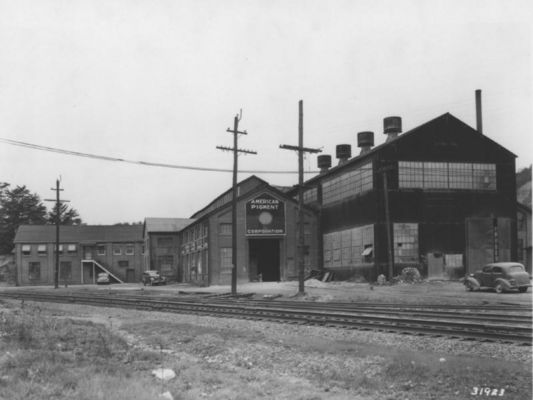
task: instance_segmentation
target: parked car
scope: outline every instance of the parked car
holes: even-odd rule
[[[508,290],[516,289],[520,292],[526,292],[531,285],[531,278],[522,264],[514,262],[500,262],[488,264],[474,273],[466,276],[464,282],[466,289],[470,291],[477,290],[481,288],[493,288],[498,294]]]
[[[96,283],[99,284],[110,284],[110,278],[109,274],[104,272],[105,273],[99,273],[97,276]]]
[[[153,285],[165,285],[166,283],[166,278],[160,275],[158,271],[156,270],[148,270],[143,272],[142,277],[142,282],[144,286],[148,285],[152,286]]]

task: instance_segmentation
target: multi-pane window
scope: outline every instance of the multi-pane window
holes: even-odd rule
[[[232,263],[232,248],[220,248],[220,273],[223,274],[231,274],[233,264]]]
[[[168,275],[172,274],[172,273],[174,258],[172,255],[161,255],[163,256],[158,256],[158,264],[159,270],[161,274]]]
[[[122,249],[120,245],[115,245],[117,244],[113,245],[113,255],[121,255],[122,253]]]
[[[424,187],[427,188],[441,189],[445,189],[449,187],[448,182],[448,174],[447,163],[435,162],[428,162],[424,164]]]
[[[45,255],[47,252],[47,246],[45,244],[41,244],[37,246],[37,250],[39,255]]]
[[[28,274],[29,280],[33,281],[37,281],[41,279],[41,271],[40,262],[30,262],[29,265],[29,272]]]
[[[232,224],[230,223],[221,223],[219,226],[219,231],[220,235],[232,235]]]
[[[98,245],[97,248],[97,255],[102,256],[104,256],[106,253],[106,249],[105,245]]]
[[[76,253],[77,251],[77,246],[74,244],[69,244],[68,243],[67,248],[68,253]]]
[[[354,266],[372,262],[372,257],[374,242],[374,225],[368,225],[346,230],[328,233],[323,235],[324,249],[324,266],[327,268]]]
[[[61,261],[60,264],[60,272],[59,274],[62,280],[70,280],[72,276],[72,262],[68,261]]]
[[[304,190],[303,196],[304,204],[312,203],[317,201],[317,188],[312,188],[305,191]]]
[[[31,245],[22,245],[21,250],[23,255],[30,255],[31,253]]]
[[[118,266],[121,268],[128,268],[129,266],[129,261],[125,260],[122,260],[118,261]]]
[[[394,256],[395,262],[402,263],[417,262],[419,261],[418,246],[418,224],[414,223],[393,223],[394,243]]]
[[[491,190],[496,190],[496,166],[492,164],[473,163],[415,162],[400,161],[398,165],[399,173],[399,188],[438,189]]]
[[[367,163],[354,170],[348,171],[336,177],[324,181],[322,190],[323,204],[328,204],[347,198],[355,196],[361,193],[373,189],[373,172],[371,163]]]
[[[127,244],[125,248],[125,254],[128,255],[134,255],[134,248],[133,244]]]
[[[473,164],[473,188],[479,190],[496,190],[496,168],[494,164]]]

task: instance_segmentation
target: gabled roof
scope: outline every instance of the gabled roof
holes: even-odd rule
[[[88,242],[135,242],[142,241],[143,237],[143,225],[65,225],[60,227],[60,242],[64,243],[69,242],[79,243]],[[56,234],[56,227],[53,225],[21,225],[18,229],[13,243],[46,243],[55,242]]]
[[[204,212],[215,205],[218,201],[223,199],[227,195],[231,194],[233,188],[231,186],[230,188],[214,199],[208,205],[194,213],[191,217],[191,219],[195,219],[201,217]],[[258,186],[268,185],[268,183],[255,175],[253,175],[237,183],[238,191],[246,183],[256,179]],[[223,206],[223,203],[221,206],[213,209],[217,209]],[[209,210],[210,213],[213,210]],[[241,195],[244,193],[240,193]]]
[[[251,178],[257,179],[260,184],[252,188],[244,193],[240,193],[237,197],[237,201],[240,201],[244,198],[248,197],[254,193],[258,193],[262,191],[269,191],[273,193],[284,200],[292,203],[297,204],[298,202],[286,193],[276,187],[269,184],[265,181],[259,178],[254,175],[238,183],[238,186],[247,181]],[[225,208],[231,207],[231,200],[213,209],[198,217],[198,221],[199,220],[214,213],[218,213]],[[213,204],[219,199],[223,198],[223,196],[231,194],[233,188],[231,188],[219,196],[213,201],[208,206],[194,214],[193,217],[197,216],[201,212],[208,209],[209,206]],[[304,209],[310,212],[315,213],[317,212],[308,206],[304,204]]]
[[[151,217],[145,218],[144,227],[144,233],[155,232],[178,232],[184,228],[188,225],[195,221],[194,219],[182,218],[156,218]]]
[[[341,170],[370,158],[379,152],[393,144],[397,144],[410,137],[437,126],[445,124],[447,125],[454,124],[458,127],[464,128],[472,134],[478,136],[480,140],[484,140],[487,141],[509,155],[516,157],[516,155],[488,137],[480,133],[476,130],[454,116],[448,112],[406,132],[401,134],[396,137],[373,148],[369,151],[352,158],[345,163],[331,168],[326,172],[315,176],[304,183],[307,184],[312,183]]]

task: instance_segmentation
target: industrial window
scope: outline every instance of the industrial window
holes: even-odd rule
[[[418,224],[414,223],[393,223],[394,243],[394,252],[395,262],[402,263],[415,263],[419,261],[418,246]]]
[[[47,252],[47,246],[43,244],[41,244],[37,246],[37,251],[39,255],[45,255]]]
[[[102,256],[104,256],[106,254],[106,250],[105,245],[98,245],[97,248],[97,255]]]
[[[63,245],[61,244],[59,244],[59,254],[62,254],[63,252]],[[53,248],[54,253],[56,251],[56,247],[54,243]]]
[[[74,244],[68,244],[67,249],[68,253],[76,253],[77,251],[77,246]]]
[[[158,266],[161,273],[161,274],[168,275],[172,274],[174,258],[172,255],[164,255],[162,256],[158,256]]]
[[[355,266],[372,262],[372,257],[374,241],[374,225],[368,225],[345,230],[328,233],[323,236],[324,250],[324,267],[329,268]]]
[[[306,190],[303,195],[303,198],[304,204],[312,203],[317,201],[317,188],[313,188]]]
[[[118,261],[118,266],[121,268],[128,268],[129,266],[129,261],[125,260],[122,260]]]
[[[338,176],[323,182],[322,196],[323,198],[323,204],[328,204],[351,197],[372,189],[373,187],[373,171],[371,163],[367,163],[354,170],[348,171]]]
[[[29,272],[28,276],[29,280],[33,281],[37,281],[41,279],[41,271],[40,262],[30,262],[29,265]]]
[[[120,255],[122,254],[122,250],[121,246],[117,245],[113,245],[113,255]]]
[[[134,245],[132,244],[127,244],[125,248],[125,254],[128,255],[134,255]]]
[[[31,245],[22,245],[22,246],[21,250],[23,255],[30,255],[31,253]]]
[[[223,274],[231,274],[233,264],[232,263],[232,248],[220,248],[220,273]]]
[[[492,164],[469,163],[417,162],[400,161],[398,165],[399,173],[399,188],[406,188],[435,189],[484,190],[496,190],[496,166]]]
[[[219,231],[220,235],[232,235],[232,224],[230,223],[221,223],[219,226]]]
[[[496,190],[496,168],[494,164],[473,164],[473,188],[477,190]]]
[[[59,274],[62,280],[67,280],[71,279],[72,273],[72,263],[69,261],[61,261],[60,264],[59,268],[60,268]]]

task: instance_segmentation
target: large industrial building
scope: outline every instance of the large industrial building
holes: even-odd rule
[[[338,166],[330,168],[332,157],[325,155],[317,156],[322,171],[319,175],[305,182],[306,204],[316,210],[319,216],[318,246],[320,267],[345,277],[359,275],[373,281],[380,273],[390,277],[406,266],[417,266],[426,277],[458,276],[476,269],[487,262],[516,260],[516,212],[515,155],[450,114],[447,113],[403,134],[400,117],[384,118],[384,133],[388,136],[383,144],[373,147],[374,139],[372,132],[359,132],[358,137],[359,155],[350,158],[350,145],[337,145]]]
[[[255,176],[251,176],[237,184],[237,256],[236,265],[238,282],[259,280],[268,281],[290,280],[297,278],[297,202],[278,188]],[[228,285],[231,281],[232,265],[232,188],[216,198],[205,207],[190,217],[195,220],[181,232],[181,265],[184,281],[205,285]],[[311,249],[305,257],[305,264],[308,269],[317,265],[317,219],[315,211],[305,208],[305,243]]]
[[[374,147],[374,133],[358,132],[356,140],[361,152],[352,158],[350,144],[336,145],[338,164],[332,167],[330,155],[318,155],[319,174],[304,182],[304,263],[306,271],[319,270],[333,272],[337,279],[360,277],[373,282],[381,273],[388,277],[396,275],[405,267],[417,267],[424,276],[431,278],[459,277],[489,262],[521,260],[531,262],[531,245],[527,230],[531,220],[517,206],[515,175],[515,155],[500,145],[450,114],[446,113],[403,134],[401,117],[384,118],[385,143]],[[146,218],[144,226],[102,227],[62,227],[61,267],[71,284],[92,282],[96,270],[107,270],[122,281],[139,282],[141,270],[153,268],[178,281],[207,285],[227,285],[231,283],[232,261],[232,189],[228,189],[189,218]],[[274,281],[296,279],[298,275],[298,187],[276,187],[254,175],[237,184],[236,268],[238,281]],[[50,283],[52,278],[54,226],[22,226],[17,233],[15,250],[19,284]]]

